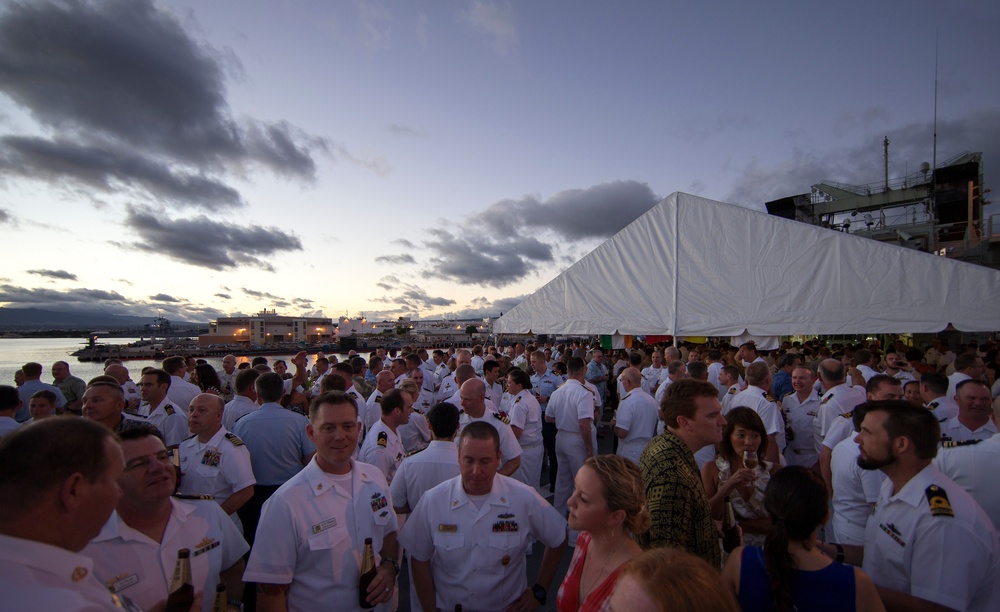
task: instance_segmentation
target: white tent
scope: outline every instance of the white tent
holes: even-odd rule
[[[777,217],[753,210],[675,192],[494,322],[495,333],[596,334],[707,336],[822,334],[941,332],[949,323],[961,331],[991,331],[1000,329],[1000,271]]]

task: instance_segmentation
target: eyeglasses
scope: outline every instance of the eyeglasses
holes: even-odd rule
[[[142,456],[131,459],[125,464],[125,471],[129,471],[141,468],[146,469],[154,459],[163,464],[172,465],[173,452],[170,450],[164,450],[151,455]]]

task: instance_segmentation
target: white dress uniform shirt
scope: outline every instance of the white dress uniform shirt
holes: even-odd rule
[[[425,448],[431,439],[431,435],[429,425],[424,414],[415,410],[410,415],[409,422],[400,426],[397,431],[399,435],[406,453],[414,452]]]
[[[219,378],[222,386],[219,390],[223,395],[223,399],[227,402],[231,401],[235,396],[235,379],[240,370],[236,369],[231,374],[227,374],[224,369],[217,372]]]
[[[522,450],[521,463],[513,475],[515,479],[529,486],[537,486],[540,480],[542,461],[544,451],[542,433],[542,413],[539,403],[530,390],[523,389],[513,398],[508,415],[511,425],[517,427],[522,430],[522,434],[518,441]]]
[[[388,483],[392,482],[395,473],[403,458],[405,451],[399,435],[390,428],[381,418],[372,428],[361,447],[359,458],[361,462],[375,466],[380,470]]]
[[[722,415],[726,416],[731,409],[732,402],[735,397],[740,391],[740,384],[735,384],[730,386],[720,400],[722,408]]]
[[[993,612],[1000,609],[1000,543],[991,521],[968,493],[932,465],[928,465],[893,495],[893,482],[888,479],[883,483],[877,505],[867,524],[863,568],[876,585],[910,594],[958,610]],[[934,486],[946,494],[947,502],[930,500],[935,491]]]
[[[221,506],[232,494],[256,483],[252,470],[249,450],[239,438],[222,427],[207,443],[200,443],[197,436],[193,436],[182,442],[179,448],[180,466],[182,475],[179,492],[186,495],[208,494],[213,495],[216,503]],[[230,516],[242,532],[242,525],[237,514],[233,512]]]
[[[366,403],[366,408],[363,419],[366,429],[370,430],[375,423],[381,419],[381,406],[380,404],[383,393],[376,388],[369,397]]]
[[[719,375],[725,364],[721,362],[713,362],[708,365],[708,382],[712,383],[718,390],[720,402],[721,402],[722,396],[729,390],[719,382]]]
[[[597,452],[596,429],[593,423],[596,395],[576,379],[570,379],[552,394],[545,411],[545,417],[553,418],[558,432],[556,436],[556,452],[560,468],[557,472],[554,505],[560,516],[565,516],[567,502],[573,490],[573,479],[587,457],[580,429],[580,420],[587,419],[591,421],[591,440],[593,452]]]
[[[126,405],[134,401],[141,403],[141,393],[133,380],[127,379],[121,386],[123,392]]]
[[[730,410],[740,407],[747,407],[753,409],[761,417],[768,435],[774,435],[778,446],[779,455],[783,452],[786,445],[785,434],[785,425],[774,398],[766,391],[755,386],[751,386],[735,396],[730,405]]]
[[[445,481],[459,475],[458,454],[453,442],[442,440],[432,440],[426,448],[404,458],[397,470],[390,488],[394,505],[398,508],[409,506],[411,510],[415,507],[424,493]]]
[[[866,383],[874,376],[882,373],[873,369],[867,365],[863,364],[856,367],[861,374]]]
[[[457,393],[459,389],[455,381],[454,373],[451,373],[444,378],[441,383],[435,397],[435,403],[448,402],[451,397]],[[461,408],[461,404],[459,402],[458,404],[454,404],[456,407]]]
[[[476,499],[466,494],[460,477],[453,478],[426,492],[404,525],[399,538],[413,559],[430,562],[435,588],[437,609],[452,610],[459,604],[466,610],[503,610],[516,601],[527,588],[526,555],[532,537],[549,547],[558,547],[566,538],[566,521],[534,489],[507,477],[496,475],[490,494]]]
[[[808,467],[815,465],[818,460],[818,455],[816,451],[814,433],[821,399],[819,395],[810,389],[810,393],[804,401],[799,400],[797,393],[793,391],[785,396],[782,401],[782,409],[794,434],[794,439],[789,441],[785,453],[787,464]]]
[[[94,559],[94,574],[113,592],[127,597],[143,609],[149,609],[167,597],[179,549],[186,548],[190,550],[190,562],[194,591],[206,594],[203,598],[203,611],[208,612],[212,609],[212,595],[219,580],[219,573],[237,563],[249,548],[234,524],[215,502],[210,500],[192,501],[171,498],[172,511],[160,543],[154,541],[139,531],[130,527],[114,512],[99,534],[81,553]]]
[[[816,452],[819,453],[824,440],[833,421],[840,415],[852,412],[856,406],[866,401],[867,397],[863,387],[854,388],[842,383],[833,387],[822,394],[816,422],[814,437]]]
[[[617,454],[638,464],[640,455],[654,434],[659,421],[658,408],[654,398],[645,390],[638,388],[628,392],[622,399],[617,410],[615,426],[628,432],[625,438],[621,438],[618,445]]]
[[[471,359],[471,364],[477,376],[482,377],[483,373],[484,360],[481,356],[473,355]]]
[[[190,403],[196,396],[203,392],[200,387],[189,382],[182,378],[175,376],[171,376],[171,381],[168,390],[167,395],[173,399],[186,417]]]
[[[952,398],[954,398],[957,393],[957,385],[966,380],[970,380],[972,376],[959,372],[955,372],[948,376],[949,386],[946,396]]]
[[[380,470],[372,465],[352,461],[352,471],[342,477],[325,473],[314,458],[306,467],[286,483],[264,504],[254,546],[243,581],[271,584],[288,584],[288,610],[311,610],[334,607],[339,611],[358,611],[358,587],[365,538],[372,538],[376,565],[380,564],[384,538],[399,528],[386,482]],[[395,600],[375,606],[379,612],[395,609]]]
[[[853,423],[853,416],[850,417],[841,415],[832,423],[827,434],[822,443],[822,446],[829,448],[831,451],[844,440],[849,438],[852,439],[856,436]]]
[[[222,422],[227,431],[231,431],[235,426],[236,420],[261,408],[256,402],[244,396],[236,395],[232,400],[225,405]]]
[[[353,384],[344,393],[355,400],[359,415],[363,414],[364,410],[367,406],[367,402],[363,395],[359,392],[357,390]]]
[[[995,435],[990,438],[977,443],[951,448],[941,448],[933,462],[935,466],[969,493],[991,519],[995,528],[1000,529],[1000,487],[996,486],[997,468],[1000,464],[1000,435]]]
[[[441,401],[446,403],[450,403],[458,408],[462,411],[462,407],[460,395],[460,390],[456,389],[453,395]],[[487,414],[499,412],[496,406],[489,398],[485,398],[485,409]]]
[[[176,406],[174,401],[169,397],[165,397],[155,408],[150,410],[147,418],[147,422],[157,427],[163,435],[166,447],[176,447],[186,438],[190,435],[187,426],[186,416]]]
[[[486,398],[493,402],[496,406],[502,410],[501,403],[504,393],[502,386],[497,381],[491,385],[486,382]]]
[[[857,459],[860,454],[860,449],[851,436],[842,441],[833,449],[831,463],[833,496],[831,502],[833,513],[831,523],[835,536],[828,541],[862,547],[865,542],[865,532],[867,521],[878,498],[885,476],[880,470],[864,470],[858,466]]]
[[[469,414],[464,411],[460,413],[459,434],[466,425],[472,422],[479,421],[488,422],[496,428],[499,434],[502,463],[500,467],[504,464],[513,459],[521,456],[522,452],[521,448],[511,429],[507,419],[498,413],[487,410],[480,418],[472,418]],[[460,443],[457,435],[455,441],[456,446]]]
[[[990,419],[982,426],[973,431],[961,423],[958,416],[954,416],[941,425],[942,440],[961,441],[972,439],[986,440],[998,433],[997,425]]]
[[[119,597],[111,593],[95,576],[93,570],[93,560],[85,555],[40,542],[0,534],[0,591],[3,601],[3,609],[10,612],[34,612],[44,610],[104,611],[122,607]]]
[[[943,423],[949,419],[958,415],[959,408],[954,399],[947,396],[941,396],[933,400],[925,406],[933,412],[938,421]]]

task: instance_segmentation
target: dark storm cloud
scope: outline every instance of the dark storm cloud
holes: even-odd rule
[[[395,265],[410,264],[416,263],[416,260],[410,254],[403,254],[401,255],[390,255],[378,256],[373,260],[377,263],[382,263]]]
[[[286,233],[277,228],[254,225],[242,226],[212,220],[205,216],[171,219],[148,208],[128,205],[125,225],[137,233],[140,239],[133,243],[129,247],[160,254],[191,265],[220,270],[238,266],[251,266],[273,271],[273,267],[263,258],[285,252],[302,250],[301,241],[293,234]]]
[[[28,306],[36,306],[43,307],[47,305],[85,304],[93,307],[95,302],[127,302],[126,298],[117,292],[94,289],[76,288],[61,291],[39,288],[24,288],[8,284],[0,285],[0,302],[5,302]]]
[[[83,145],[63,140],[48,140],[40,138],[7,136],[0,139],[0,166],[6,173],[55,182],[79,183],[107,192],[141,189],[145,195],[211,210],[243,206],[242,198],[236,190],[220,181],[209,177],[172,171],[167,165],[124,150],[115,150],[109,147]]]
[[[59,178],[92,186],[134,183],[153,194],[208,208],[237,205],[242,199],[218,175],[245,172],[250,166],[263,166],[278,174],[311,181],[316,171],[315,152],[329,152],[330,144],[283,121],[269,123],[255,119],[235,120],[228,105],[222,52],[193,39],[174,16],[148,0],[63,1],[10,3],[0,15],[0,90],[31,115],[43,129],[61,134],[59,140],[8,137],[0,145],[7,170],[42,179]]]
[[[183,301],[167,294],[160,293],[155,295],[149,296],[149,300],[156,302],[177,303]]]
[[[36,270],[27,270],[28,273],[53,279],[62,280],[77,280],[77,275],[64,270],[34,269]]]
[[[419,286],[400,282],[394,277],[385,277],[377,285],[392,294],[373,299],[378,303],[395,304],[404,312],[418,312],[440,307],[455,305],[455,301],[448,298],[432,296]]]
[[[463,220],[455,231],[436,228],[427,231],[430,238],[422,244],[433,253],[424,276],[499,288],[520,281],[537,272],[542,266],[554,263],[566,245],[610,237],[654,206],[660,199],[646,184],[633,181],[617,181],[580,189],[563,190],[543,201],[535,197],[527,196],[519,200],[503,200]]]

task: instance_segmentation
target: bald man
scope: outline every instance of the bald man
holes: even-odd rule
[[[637,464],[642,451],[655,433],[659,418],[656,400],[642,387],[643,377],[636,367],[629,367],[619,376],[626,393],[620,401],[612,426],[615,434],[620,441],[617,451],[618,455],[631,460]]]

